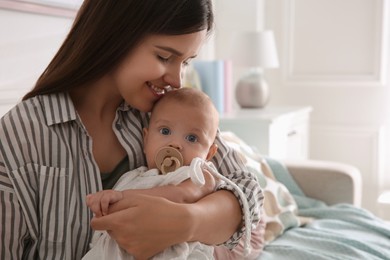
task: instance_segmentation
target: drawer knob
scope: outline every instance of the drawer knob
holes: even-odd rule
[[[290,131],[287,135],[289,137],[293,136],[297,134],[297,131],[295,130]]]

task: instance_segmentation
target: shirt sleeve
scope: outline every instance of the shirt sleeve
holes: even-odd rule
[[[7,173],[3,158],[0,153],[0,224],[0,253],[1,259],[21,259],[24,252],[25,239],[27,236],[27,226],[19,203],[11,181]]]
[[[214,163],[220,173],[236,184],[243,192],[246,196],[248,204],[252,226],[250,227],[245,227],[243,224],[241,229],[234,233],[230,239],[223,244],[230,249],[237,245],[244,232],[245,228],[255,228],[260,220],[260,210],[262,206],[264,197],[262,190],[254,174],[247,170],[238,153],[231,147],[229,147],[221,137],[219,130],[215,141],[218,146],[218,152],[214,157],[212,162]],[[242,209],[243,216],[242,220],[244,224],[244,217],[243,203],[238,193],[233,186],[227,183],[223,183],[217,188],[231,191],[237,198]]]

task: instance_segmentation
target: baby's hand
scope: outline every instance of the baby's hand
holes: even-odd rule
[[[119,200],[123,199],[123,195],[121,191],[111,190],[104,190],[99,192],[92,194],[87,195],[86,200],[87,206],[92,210],[96,217],[100,217],[108,214],[108,211],[109,205],[119,201]]]

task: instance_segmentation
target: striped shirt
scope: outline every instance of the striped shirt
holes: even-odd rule
[[[0,121],[0,259],[64,259],[75,260],[80,259],[87,251],[93,232],[89,225],[93,214],[86,205],[85,198],[87,194],[102,190],[100,172],[92,154],[92,141],[78,115],[68,94],[60,93],[34,97],[20,103],[8,112]],[[119,141],[127,152],[129,159],[129,170],[135,169],[146,164],[143,152],[142,128],[148,125],[148,113],[142,113],[123,103],[118,107],[113,125],[113,129]],[[218,136],[217,141],[219,149],[213,161],[220,172],[236,183],[247,196],[253,225],[258,223],[260,215],[259,209],[263,199],[263,194],[254,176],[246,170],[236,153],[224,144]],[[243,232],[241,229],[233,235],[226,245],[231,247],[237,243]],[[224,184],[220,189],[230,190],[239,197],[231,186]]]

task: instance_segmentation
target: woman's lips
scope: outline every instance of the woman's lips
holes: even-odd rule
[[[168,92],[172,90],[172,87],[170,86],[169,85],[162,88],[154,86],[152,83],[148,82],[147,83],[148,87],[157,95],[159,96],[163,95]]]
[[[147,84],[152,91],[157,95],[160,96],[160,95],[164,95],[165,93],[165,88],[160,88],[153,85],[152,83],[148,82],[147,83]]]

